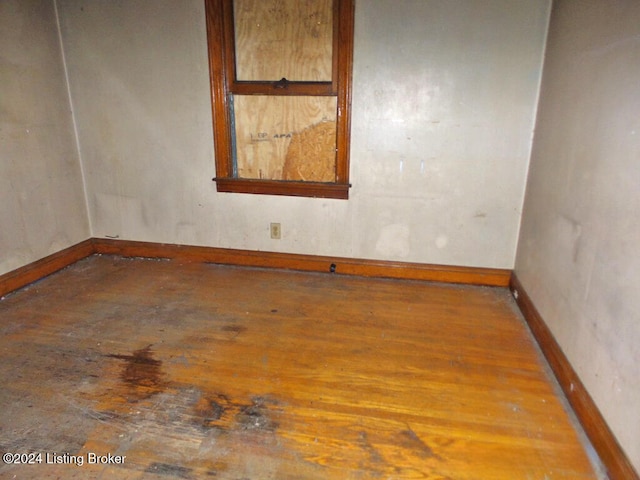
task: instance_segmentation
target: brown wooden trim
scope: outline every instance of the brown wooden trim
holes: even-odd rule
[[[295,196],[340,199],[348,199],[349,189],[349,185],[330,183],[285,181],[253,179],[229,178],[215,178],[218,192],[227,192]]]
[[[139,257],[179,259],[185,261],[285,269],[305,271],[328,272],[334,271],[338,274],[388,278],[406,279],[507,287],[510,276],[510,270],[468,267],[448,266],[335,257],[241,250],[169,244],[164,244],[105,239],[93,239],[96,253]]]
[[[225,61],[225,67],[223,74],[226,80],[228,87],[237,81],[236,67],[235,40],[235,25],[233,0],[222,0],[220,7],[221,15],[223,21],[222,27],[223,49],[223,54]]]
[[[352,82],[354,36],[355,8],[354,0],[340,0],[338,6],[340,23],[337,34],[338,40],[333,47],[338,49],[337,68],[338,72],[337,87],[338,94],[337,103],[337,112],[336,179],[336,183],[348,183],[349,179],[350,147]]]
[[[206,21],[208,45],[212,112],[214,140],[214,152],[217,177],[231,177],[233,173],[232,163],[231,124],[229,117],[229,98],[227,94],[226,78],[224,74],[226,61],[224,43],[223,17],[225,13],[223,9],[224,0],[205,0]]]
[[[230,93],[241,95],[258,95],[281,96],[336,96],[336,91],[331,82],[287,82],[285,88],[277,88],[277,82],[266,81],[262,82],[254,81],[235,81],[230,84]]]
[[[39,260],[4,274],[0,276],[0,297],[43,278],[75,262],[93,254],[94,250],[92,240],[86,240],[77,244],[43,258]]]
[[[82,242],[0,276],[0,296],[4,295],[43,278],[84,258],[96,253],[157,258],[165,258],[243,266],[290,269],[304,271],[329,272],[333,270],[339,274],[359,276],[404,279],[495,286],[507,286],[509,282],[510,270],[424,264],[295,254],[217,248],[93,238]]]
[[[640,478],[621,447],[592,398],[568,360],[515,273],[513,272],[509,286],[520,309],[578,419],[607,470],[610,480],[640,480]]]
[[[336,21],[340,16],[340,4],[342,0],[333,0],[332,11],[332,24],[333,28],[332,49],[332,83],[336,92],[339,79],[338,69],[339,67],[340,29],[340,25],[338,21]]]
[[[287,82],[284,89],[273,88],[278,82],[255,82],[237,81],[234,42],[233,0],[205,0],[206,20],[208,43],[212,109],[217,187],[217,191],[347,199],[349,177],[351,86],[352,82],[354,15],[355,7],[354,0],[334,0],[333,7],[334,28],[333,37],[332,82]],[[233,94],[260,95],[337,96],[336,127],[336,160],[335,183],[332,187],[310,182],[299,182],[292,185],[283,186],[285,182],[269,181],[258,179],[250,181],[238,178],[234,161],[231,102]]]

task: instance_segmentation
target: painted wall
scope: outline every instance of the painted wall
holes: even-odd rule
[[[543,84],[516,266],[516,273],[636,467],[640,472],[640,224],[638,217],[640,210],[640,3],[635,0],[619,0],[615,2],[555,0],[552,14]]]
[[[446,2],[419,0],[361,0],[357,1],[352,129],[351,178],[353,186],[349,201],[215,193],[214,170],[204,8],[202,0],[160,0],[120,1],[58,0],[84,168],[93,236],[258,250],[489,267],[513,267],[534,119],[550,1],[533,0],[451,0]],[[269,222],[282,223],[282,240],[269,239]]]
[[[53,2],[33,0],[1,0],[0,5],[0,275],[86,239],[90,235],[79,160],[70,109],[55,12]]]

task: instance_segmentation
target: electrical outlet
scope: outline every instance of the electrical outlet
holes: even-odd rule
[[[281,239],[281,224],[279,223],[271,223],[270,226],[270,235],[272,239]]]

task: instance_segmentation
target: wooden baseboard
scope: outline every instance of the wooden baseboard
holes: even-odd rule
[[[570,404],[593,446],[607,470],[610,480],[640,480],[640,478],[591,397],[571,365],[529,296],[514,272],[509,286],[520,309]]]
[[[131,257],[168,258],[187,261],[270,268],[278,268],[303,271],[326,272],[367,277],[391,278],[504,287],[508,286],[511,270],[437,265],[306,255],[230,249],[109,239],[92,238],[0,276],[0,296],[4,295],[36,281],[81,259],[96,253],[119,255]]]
[[[320,256],[217,248],[141,242],[107,239],[92,239],[96,253],[143,257],[179,259],[185,261],[193,261],[223,264],[320,272],[331,272],[347,275],[417,280],[505,287],[509,284],[511,270],[436,265]]]
[[[93,241],[89,239],[43,258],[37,261],[2,275],[0,275],[0,297],[36,281],[49,275],[73,263],[94,253]]]
[[[326,272],[367,277],[391,278],[504,287],[508,286],[511,273],[510,270],[469,267],[447,266],[399,262],[267,252],[132,241],[111,239],[92,238],[25,266],[0,276],[0,297],[38,280],[79,260],[95,253],[119,255],[131,257],[168,258],[187,261],[270,268],[278,268],[303,271]]]

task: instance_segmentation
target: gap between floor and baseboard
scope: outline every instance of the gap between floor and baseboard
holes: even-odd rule
[[[165,258],[184,261],[320,272],[367,277],[391,278],[501,287],[509,287],[523,315],[578,419],[604,465],[611,480],[640,480],[633,467],[603,417],[522,285],[512,270],[437,265],[322,256],[255,251],[131,241],[99,238],[92,238],[0,276],[0,297],[34,282],[93,254],[106,254],[130,257]]]

